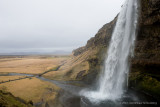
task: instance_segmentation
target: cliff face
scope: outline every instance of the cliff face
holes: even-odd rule
[[[140,59],[142,63],[142,60],[149,60],[148,61],[153,63],[153,62],[158,64],[160,60],[160,0],[141,0],[141,14],[139,24],[139,32],[137,38],[135,52],[135,56],[134,60],[139,59]],[[144,61],[145,64],[146,61]]]
[[[160,87],[160,0],[141,0],[140,12],[139,23],[138,33],[136,42],[135,51],[135,56],[132,60],[131,65],[130,80],[129,78],[130,87],[134,88],[138,90],[143,91],[152,95],[158,97],[160,96],[160,91],[159,93]],[[90,51],[90,53],[94,50],[94,54],[89,54],[87,56],[85,60],[89,65],[89,69],[87,70],[88,72],[84,75],[80,77],[80,79],[89,82],[93,82],[98,73],[102,68],[103,63],[107,49],[117,18],[117,16],[114,20],[109,23],[104,25],[93,38],[90,39],[85,46],[73,51],[74,58],[75,57],[82,56],[86,51]],[[83,63],[84,61],[80,62]]]
[[[80,62],[80,64],[75,65],[78,66],[87,62],[89,67],[89,69],[85,70],[86,72],[82,75],[78,76],[78,79],[85,81],[87,83],[93,83],[93,81],[94,81],[101,70],[102,68],[103,70],[103,63],[105,59],[105,54],[106,54],[109,43],[114,27],[116,23],[117,17],[115,17],[115,19],[109,23],[105,24],[98,32],[94,37],[87,41],[87,42],[86,46],[82,47],[79,48],[73,51],[73,57],[82,57],[85,55],[85,56],[84,60]],[[78,72],[77,75],[83,72],[81,71],[83,70],[77,69],[71,72]],[[75,61],[80,61],[80,59],[79,59]],[[90,54],[85,54],[87,53],[89,53]],[[76,58],[72,58],[74,59]]]
[[[159,93],[160,87],[160,0],[141,0],[141,11],[139,23],[139,31],[137,37],[135,51],[135,56],[132,60],[132,64],[130,76],[130,86],[135,88],[139,90],[145,91],[145,92],[157,97],[160,97],[160,91]]]

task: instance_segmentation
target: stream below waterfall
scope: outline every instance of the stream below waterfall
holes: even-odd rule
[[[84,89],[93,89],[93,87],[84,83],[80,81],[61,81],[53,80],[42,77],[36,76],[29,74],[10,73],[9,74],[5,76],[14,76],[21,75],[33,77],[33,76],[41,80],[49,82],[56,85],[62,89],[61,93],[59,93],[59,104],[60,102],[63,106],[64,107],[136,107],[153,107],[157,106],[157,100],[150,96],[143,93],[138,92],[132,89],[128,89],[124,94],[122,98],[115,100],[117,101],[108,100],[104,100],[100,102],[97,103],[93,101],[93,102],[89,99],[86,97],[80,95],[80,92]],[[39,107],[41,106],[41,102],[39,102],[36,106]]]

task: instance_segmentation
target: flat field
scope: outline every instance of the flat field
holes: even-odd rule
[[[14,96],[19,97],[27,101],[33,101],[33,103],[44,102],[52,101],[53,102],[56,97],[57,93],[58,93],[59,87],[58,87],[52,83],[45,81],[43,81],[35,77],[27,78],[26,79],[19,79],[26,76],[7,76],[8,73],[18,73],[35,74],[39,74],[52,69],[64,63],[69,57],[70,56],[0,56],[0,82],[4,81],[13,80],[14,80],[16,81],[11,81],[4,83],[0,84],[0,90],[6,91],[7,92],[11,92]],[[21,80],[16,80],[15,80],[16,78]],[[50,72],[55,72],[54,70]]]
[[[0,59],[0,74],[11,73],[19,73],[34,74],[38,74],[43,73],[43,72],[53,68],[59,65],[69,57],[61,56],[11,56],[13,57],[9,56],[7,57],[1,56]]]
[[[0,90],[8,92],[11,92],[15,97],[19,97],[23,99],[28,102],[28,101],[32,100],[34,103],[43,101],[47,99],[53,98],[51,99],[54,99],[55,98],[57,93],[55,92],[57,92],[59,88],[55,85],[48,82],[43,81],[38,79],[34,77],[33,78],[29,78],[15,81],[9,82],[2,84],[0,84]],[[19,76],[0,76],[0,80],[12,79],[19,78],[21,77]]]

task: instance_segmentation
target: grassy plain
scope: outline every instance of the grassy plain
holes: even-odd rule
[[[55,85],[48,82],[43,81],[38,79],[34,77],[35,78],[28,79],[30,78],[14,81],[6,83],[0,85],[0,90],[6,91],[7,92],[11,92],[15,97],[19,97],[25,100],[25,101],[29,101],[32,100],[35,104],[35,102],[39,102],[43,100],[43,101],[47,99],[50,99],[51,96],[54,100],[54,98],[56,95],[59,88]],[[21,76],[1,76],[0,78],[1,78],[0,80],[7,79],[5,78],[12,79],[18,78]]]
[[[66,57],[62,57],[46,56],[27,56],[19,57],[21,56],[17,56],[13,57],[6,57],[0,58],[0,74],[9,73],[21,73],[32,74],[36,74],[43,73],[43,72],[53,68],[57,66],[65,60],[68,58]]]
[[[0,82],[3,81],[18,79],[23,77],[25,76],[3,76],[8,74],[6,73],[18,73],[35,74],[39,74],[49,70],[53,70],[53,72],[55,72],[53,68],[55,68],[60,65],[64,63],[69,57],[67,56],[0,56]],[[13,81],[9,82],[0,84],[0,90],[4,90],[3,91],[12,93],[15,97],[18,97],[23,99],[28,102],[29,100],[33,101],[33,103],[42,102],[54,101],[59,90],[59,89],[60,88],[53,84],[39,79],[34,77],[30,78],[29,78]]]

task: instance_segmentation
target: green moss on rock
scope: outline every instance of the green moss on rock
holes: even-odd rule
[[[129,86],[137,90],[142,91],[155,97],[160,100],[160,90],[159,92],[160,88],[160,81],[156,80],[158,79],[152,77],[151,75],[143,73],[137,72],[132,72],[134,73],[130,73],[129,82]]]

